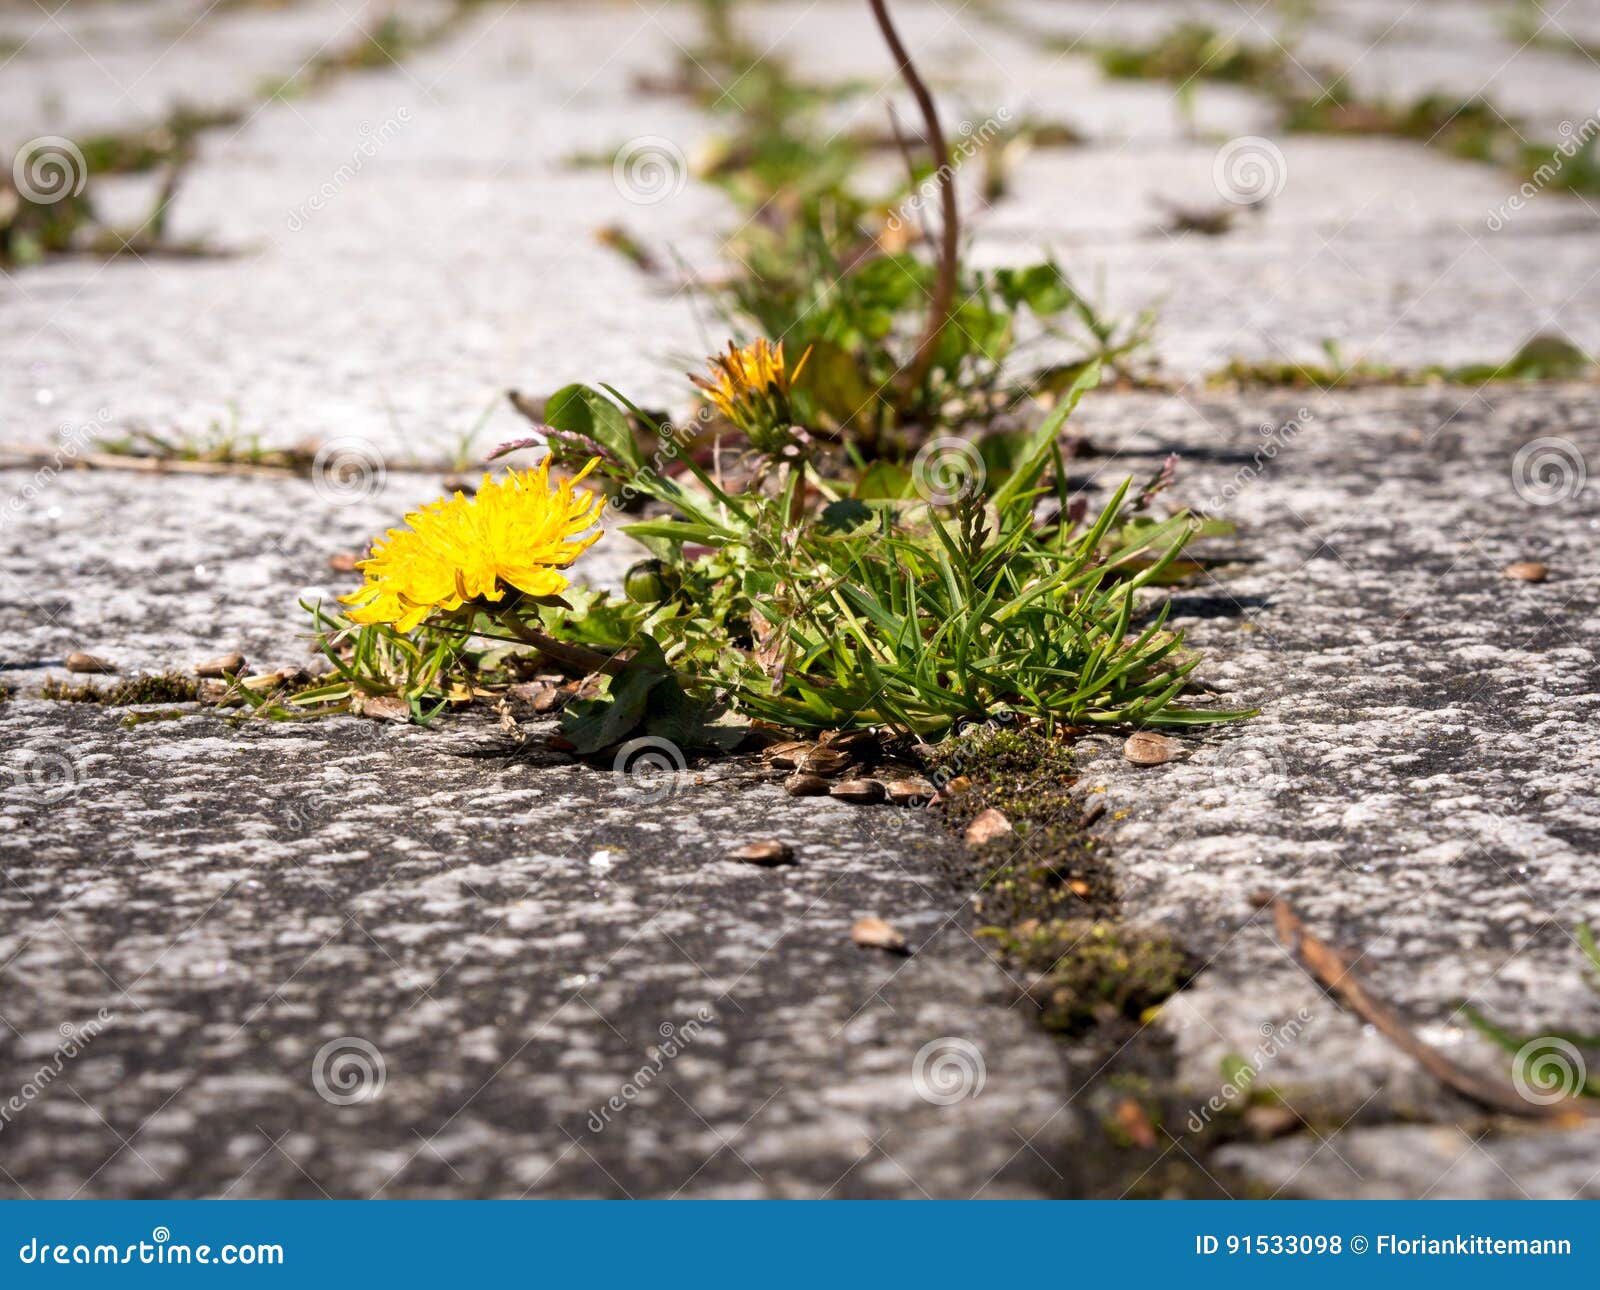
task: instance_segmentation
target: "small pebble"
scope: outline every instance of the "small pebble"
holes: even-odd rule
[[[1133,764],[1143,766],[1161,765],[1172,760],[1178,755],[1180,747],[1175,741],[1165,736],[1148,731],[1137,731],[1128,737],[1123,750],[1124,757]]]
[[[1545,581],[1548,575],[1547,566],[1541,562],[1531,561],[1520,561],[1507,565],[1502,571],[1502,575],[1509,579],[1533,583],[1540,583]]]
[[[800,797],[822,796],[829,794],[830,782],[816,775],[799,772],[788,777],[783,784],[789,795]]]
[[[880,781],[869,779],[851,779],[834,784],[830,790],[830,795],[838,799],[858,804],[876,804],[884,801],[886,796],[885,787]]]
[[[976,847],[1001,839],[1015,836],[1015,831],[1008,818],[999,809],[987,808],[978,814],[969,824],[964,835],[967,844]]]
[[[729,852],[729,858],[767,867],[791,865],[795,863],[793,849],[786,843],[776,839],[767,839],[748,843]]]
[[[244,670],[245,660],[242,654],[236,651],[196,664],[195,669],[196,675],[203,678],[220,678],[232,676]]]
[[[83,652],[69,653],[64,663],[69,672],[78,673],[100,674],[113,673],[117,670],[113,664],[108,661]]]
[[[881,949],[897,953],[906,953],[906,940],[904,935],[884,920],[876,917],[867,917],[856,921],[851,930],[851,938],[858,946]]]

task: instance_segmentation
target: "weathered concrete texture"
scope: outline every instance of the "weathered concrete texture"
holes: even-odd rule
[[[1296,1137],[1270,1146],[1246,1149],[1227,1148],[1218,1153],[1222,1163],[1241,1165],[1271,1186],[1327,1198],[1405,1199],[1600,1199],[1600,1133],[1594,1128],[1508,1132],[1496,1136],[1457,1127],[1410,1126],[1377,1129],[1349,1128],[1321,1137]]]
[[[1223,1089],[1222,1060],[1236,1053],[1319,1124],[1395,1116],[1451,1120],[1469,1110],[1379,1035],[1331,1005],[1277,943],[1268,916],[1252,913],[1247,897],[1262,888],[1290,899],[1313,931],[1359,955],[1363,978],[1455,1059],[1504,1076],[1510,1060],[1464,1023],[1463,1000],[1517,1033],[1600,1032],[1600,995],[1571,930],[1600,920],[1600,814],[1593,795],[1600,603],[1594,556],[1600,509],[1585,470],[1600,454],[1592,387],[1553,392],[1500,387],[1479,391],[1377,391],[1319,400],[1088,401],[1081,422],[1098,445],[1122,449],[1110,471],[1150,469],[1169,450],[1185,454],[1175,498],[1238,520],[1237,561],[1176,598],[1174,619],[1211,658],[1203,673],[1225,704],[1263,709],[1252,722],[1191,740],[1187,759],[1139,771],[1109,738],[1089,758],[1083,788],[1110,807],[1106,829],[1126,906],[1170,929],[1210,966],[1162,1015],[1197,1106]],[[1411,1154],[1406,1131],[1372,1130],[1363,1140],[1385,1163],[1370,1189],[1426,1190],[1434,1154]],[[1538,1173],[1542,1141],[1557,1158],[1569,1149],[1550,1134],[1495,1158]],[[1284,1184],[1293,1146],[1262,1151],[1262,1177]],[[1547,564],[1548,582],[1509,581],[1500,571],[1517,560]],[[1324,1191],[1325,1171],[1293,1183],[1290,1190]],[[1240,1147],[1231,1158],[1248,1166],[1258,1152]]]
[[[63,423],[193,432],[228,424],[272,442],[355,436],[390,457],[435,453],[468,438],[485,447],[518,427],[497,396],[510,384],[545,392],[568,380],[607,380],[648,401],[678,398],[682,372],[724,341],[718,324],[593,240],[598,227],[621,223],[657,253],[713,266],[736,215],[718,193],[688,178],[688,163],[720,124],[676,98],[634,92],[638,75],[665,76],[695,32],[691,7],[491,5],[397,68],[348,74],[307,99],[262,104],[243,128],[208,134],[171,215],[174,237],[206,237],[236,257],[206,262],[61,262],[0,280],[0,335],[12,360],[0,372],[6,440],[44,444]],[[1171,373],[1199,373],[1234,356],[1316,358],[1325,339],[1392,364],[1500,360],[1540,330],[1600,349],[1590,255],[1593,210],[1551,191],[1510,212],[1511,177],[1413,145],[1380,140],[1276,139],[1285,162],[1267,178],[1279,194],[1221,238],[1164,235],[1165,202],[1200,208],[1223,205],[1214,171],[1222,141],[1274,132],[1265,103],[1235,86],[1196,85],[1191,123],[1170,84],[1107,81],[1082,54],[1060,54],[975,10],[906,1],[895,12],[940,93],[947,121],[980,130],[997,110],[1074,123],[1092,146],[1038,150],[1021,161],[1005,199],[989,210],[977,195],[977,165],[962,172],[978,263],[1022,262],[1050,250],[1116,313],[1159,307],[1157,353]],[[741,17],[754,39],[820,79],[863,78],[869,91],[839,108],[837,126],[881,126],[887,98],[904,103],[863,5],[754,4]],[[248,97],[278,45],[247,38],[267,16],[248,10],[211,15],[175,43],[154,26],[125,50],[150,62],[149,92],[195,63]],[[1082,17],[1104,36],[1126,20],[1156,31],[1181,14],[1176,7],[1051,5],[1063,31]],[[295,7],[281,41],[307,51],[343,32],[346,19],[313,5]],[[131,219],[147,207],[149,179],[96,181],[103,206]],[[51,55],[30,75],[68,85],[77,65]],[[570,165],[632,143],[633,168]],[[1216,16],[1226,29],[1256,21],[1225,4]],[[1040,15],[1015,0],[1007,11],[1036,22]],[[82,21],[122,21],[88,6]],[[11,66],[30,65],[31,41]]]
[[[5,74],[0,91],[0,153],[42,134],[81,135],[159,124],[176,105],[210,111],[252,106],[263,85],[290,77],[318,58],[342,54],[396,9],[378,0],[300,0],[288,6],[224,5],[207,0],[140,0],[136,3],[38,5],[26,2],[0,8],[0,41],[5,42]],[[402,14],[407,22],[422,27],[450,12],[451,0],[409,0]]]
[[[481,720],[434,732],[348,720],[231,730],[204,717],[119,729],[116,713],[22,699],[0,710],[8,769],[19,776],[3,807],[5,874],[0,1051],[8,1094],[51,1065],[70,1025],[82,1049],[4,1127],[6,1193],[59,1196],[1034,1195],[1064,1186],[1046,1159],[1070,1129],[1060,1055],[1024,1013],[994,1005],[998,974],[953,916],[961,901],[936,875],[946,840],[896,812],[790,799],[774,785],[741,788],[735,763],[648,779],[577,766],[473,756],[497,738]],[[863,915],[890,916],[918,950],[909,960],[853,946],[849,926]],[[795,842],[799,866],[771,871],[722,857],[754,832]],[[936,1101],[951,1086],[925,1045],[952,1037],[975,1096]],[[372,1100],[342,1104],[361,1062],[365,1071]]]
[[[702,263],[707,230],[732,219],[719,195],[687,181],[686,156],[705,128],[680,100],[638,97],[634,77],[671,71],[688,9],[652,15],[634,5],[535,5],[483,6],[439,44],[392,68],[348,74],[309,98],[265,103],[241,129],[208,133],[172,213],[173,238],[203,238],[233,255],[210,261],[62,261],[0,279],[6,364],[0,378],[6,440],[43,444],[61,424],[198,433],[226,424],[279,445],[309,438],[357,437],[389,456],[433,456],[474,435],[481,451],[521,426],[500,397],[510,384],[545,393],[570,380],[611,381],[644,400],[682,389],[681,373],[724,340],[699,329],[690,299],[652,281],[594,237],[603,225],[625,223],[663,252],[674,244]],[[94,181],[104,205],[132,217],[148,202],[148,179]],[[574,155],[609,153],[633,140],[631,165],[574,167]],[[573,57],[573,49],[611,52],[592,61]],[[240,91],[249,94],[253,73],[242,69]]]

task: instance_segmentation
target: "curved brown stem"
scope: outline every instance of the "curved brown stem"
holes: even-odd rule
[[[886,7],[886,0],[867,0],[902,77],[913,96],[922,115],[927,139],[937,168],[942,214],[942,226],[935,287],[925,328],[911,360],[903,366],[899,375],[907,394],[916,393],[932,361],[934,348],[954,308],[959,253],[959,215],[954,183],[954,169],[932,96],[911,60]]]
[[[538,630],[529,627],[518,618],[515,612],[508,610],[497,615],[496,620],[524,643],[534,647],[555,663],[587,674],[600,673],[615,675],[625,664],[626,660],[601,654],[588,648],[559,641]]]

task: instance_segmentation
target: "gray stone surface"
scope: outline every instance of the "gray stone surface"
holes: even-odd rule
[[[688,157],[715,125],[671,98],[638,99],[632,77],[670,69],[686,7],[491,5],[402,67],[339,79],[308,99],[264,105],[242,130],[207,135],[173,219],[237,253],[211,262],[60,262],[0,279],[2,438],[48,450],[141,424],[166,432],[229,422],[270,442],[353,439],[387,468],[353,493],[302,480],[160,477],[51,468],[0,471],[0,677],[24,692],[1,708],[0,1091],[35,1089],[0,1127],[0,1185],[17,1195],[1028,1195],[1096,1191],[1115,1170],[1090,1111],[1093,1076],[1030,1024],[1018,992],[969,936],[950,843],[920,816],[790,800],[739,761],[691,766],[652,804],[607,769],[511,757],[487,717],[425,731],[350,720],[234,727],[200,715],[123,727],[119,713],[32,698],[75,648],[153,671],[238,647],[262,668],[306,659],[298,598],[342,590],[327,564],[438,488],[406,461],[452,453],[503,388],[606,378],[646,397],[677,395],[676,370],[720,343],[689,306],[591,242],[612,221],[711,264],[730,211],[692,181],[655,204],[571,156],[642,138]],[[1506,1060],[1461,1022],[1463,997],[1517,1030],[1600,1029],[1571,928],[1597,918],[1595,492],[1576,478],[1600,453],[1593,386],[1242,396],[1093,396],[1081,411],[1092,488],[1183,454],[1175,499],[1237,518],[1231,561],[1175,601],[1222,697],[1264,709],[1251,724],[1193,739],[1184,761],[1135,772],[1105,739],[1085,747],[1084,800],[1101,800],[1125,912],[1168,931],[1210,965],[1144,1036],[1171,1049],[1170,1092],[1199,1108],[1220,1091],[1222,1059],[1271,1048],[1260,1073],[1318,1128],[1272,1144],[1230,1146],[1205,1165],[1285,1194],[1580,1194],[1592,1134],[1511,1132],[1455,1099],[1320,994],[1249,913],[1252,889],[1283,892],[1443,1049],[1487,1072]],[[1414,363],[1502,357],[1536,330],[1598,345],[1588,205],[1543,194],[1496,235],[1483,227],[1506,182],[1496,172],[1391,141],[1283,139],[1284,191],[1221,240],[1156,233],[1156,198],[1210,204],[1218,142],[1268,128],[1250,95],[1202,86],[1192,129],[1165,86],[1106,83],[1080,55],[1056,56],[965,9],[896,3],[954,121],[1007,105],[1073,120],[1092,144],[1027,157],[1005,202],[974,213],[975,255],[994,264],[1053,249],[1121,309],[1159,302],[1167,369],[1194,374],[1234,354],[1310,356],[1325,337],[1381,360]],[[292,5],[282,27],[247,6],[205,16],[171,4],[70,7],[79,53],[53,28],[10,55],[5,102],[39,107],[37,130],[88,128],[122,101],[102,88],[52,117],[41,92],[108,47],[148,65],[150,98],[126,105],[133,120],[159,115],[174,84],[225,97],[343,26],[326,5]],[[882,72],[859,4],[756,6],[751,29],[822,76]],[[1485,22],[1375,2],[1348,8],[1329,31],[1454,49],[1495,49]],[[925,1045],[954,1038],[984,1061],[982,1093],[938,1106],[912,1077]],[[385,1070],[377,1100],[341,1106],[335,1058],[373,1045]],[[1572,473],[1569,494],[1539,506],[1517,451],[1540,439]],[[919,949],[895,961],[849,944],[852,918],[891,917]],[[793,840],[801,865],[767,872],[721,858],[755,832]],[[1176,6],[1053,5],[1058,18],[1159,27]],[[635,1098],[622,1089],[704,1006],[712,1016]],[[588,577],[613,580],[632,554],[613,539],[585,562]],[[1548,583],[1505,582],[1500,567],[1530,557],[1550,564]],[[148,185],[105,184],[102,200],[136,211]],[[843,110],[840,125],[881,120],[879,93]],[[518,427],[502,407],[476,433],[481,447]],[[1178,1119],[1168,1157],[1193,1148]]]
[[[1358,955],[1363,980],[1399,1007],[1425,1038],[1468,1066],[1506,1076],[1510,1060],[1468,1027],[1458,1008],[1465,1001],[1517,1033],[1600,1032],[1600,986],[1571,934],[1578,923],[1600,923],[1600,818],[1592,791],[1596,705],[1600,703],[1600,595],[1593,556],[1600,511],[1587,471],[1600,449],[1592,386],[1552,392],[1490,387],[1482,391],[1375,391],[1323,400],[1087,402],[1082,423],[1098,445],[1120,449],[1113,470],[1147,471],[1169,450],[1186,454],[1174,498],[1236,519],[1238,560],[1176,597],[1174,618],[1212,659],[1204,673],[1225,703],[1262,708],[1251,723],[1190,741],[1189,756],[1153,770],[1130,767],[1111,738],[1086,755],[1085,800],[1104,800],[1124,904],[1170,928],[1209,965],[1161,1015],[1178,1057],[1177,1079],[1200,1104],[1223,1088],[1222,1060],[1238,1054],[1306,1116],[1342,1123],[1400,1117],[1454,1121],[1468,1109],[1375,1032],[1330,1004],[1277,943],[1268,915],[1253,913],[1247,896],[1262,888],[1291,900],[1313,931]],[[1436,1154],[1410,1155],[1408,1129],[1371,1129],[1362,1138],[1369,1159],[1383,1157],[1368,1191],[1429,1186]],[[1495,1159],[1531,1192],[1547,1151],[1568,1152],[1559,1134],[1545,1134]],[[1263,1158],[1262,1176],[1283,1184],[1295,1146],[1235,1150],[1235,1163]],[[1548,582],[1511,582],[1500,571],[1520,559],[1546,563]],[[1316,1172],[1296,1186],[1321,1192],[1327,1172]]]
[[[469,756],[494,742],[487,722],[457,722],[441,733],[349,720],[234,730],[203,717],[119,729],[115,712],[18,700],[0,710],[8,766],[20,783],[49,784],[42,801],[11,790],[0,815],[6,876],[0,1047],[8,1094],[45,1066],[62,1070],[5,1124],[0,1186],[11,1196],[1039,1195],[1062,1185],[1049,1159],[1067,1128],[1061,1057],[1026,1015],[996,1005],[997,974],[962,926],[937,860],[951,844],[891,811],[790,799],[774,785],[740,788],[734,763],[647,781],[584,767]],[[849,926],[864,915],[890,916],[918,950],[907,960],[852,945]],[[798,866],[773,871],[723,858],[754,831],[796,843]],[[953,1037],[974,1095],[941,1105],[938,1060],[924,1046]],[[82,1051],[55,1057],[75,1025]]]

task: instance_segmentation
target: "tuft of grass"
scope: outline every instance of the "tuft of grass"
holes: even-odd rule
[[[1600,1098],[1600,1069],[1590,1074],[1593,1062],[1585,1063],[1580,1052],[1574,1062],[1572,1050],[1586,1050],[1600,1058],[1600,1034],[1588,1034],[1560,1028],[1545,1029],[1530,1035],[1520,1035],[1494,1022],[1473,1006],[1462,1004],[1461,1009],[1470,1026],[1513,1057],[1514,1075],[1538,1093],[1557,1093],[1586,1098]],[[1600,946],[1588,924],[1578,924],[1573,934],[1591,971],[1590,986],[1600,993]]]

